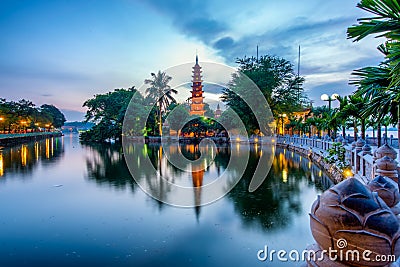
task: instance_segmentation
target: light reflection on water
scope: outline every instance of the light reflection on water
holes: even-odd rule
[[[270,173],[260,188],[252,193],[247,192],[249,184],[261,152],[259,148],[251,147],[249,164],[244,176],[229,194],[213,204],[189,209],[172,207],[149,197],[138,188],[127,169],[121,147],[114,145],[80,145],[76,136],[71,135],[7,149],[0,150],[0,209],[2,213],[0,220],[0,266],[228,266],[267,265],[257,261],[256,252],[267,244],[272,249],[304,249],[312,240],[309,228],[308,212],[317,194],[330,186],[330,182],[322,172],[305,158],[286,150],[277,148]],[[172,156],[178,152],[178,147],[173,145],[162,148],[156,145],[140,145],[135,148],[138,152],[136,163],[139,169],[144,156],[149,156],[154,165],[176,182],[194,187],[192,197],[196,204],[202,196],[201,185],[207,184],[224,171],[228,163],[230,153],[241,153],[241,146],[234,145],[232,151],[228,146],[216,147],[214,163],[204,170],[199,166],[187,166],[189,172],[184,172],[169,164],[161,152],[167,149]],[[142,174],[154,187],[165,186],[143,169]],[[180,148],[188,157],[196,158],[196,147],[188,145]],[[296,264],[273,262],[267,266],[290,266]],[[166,196],[170,193],[166,185],[159,193]]]

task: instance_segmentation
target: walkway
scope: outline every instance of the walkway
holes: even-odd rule
[[[285,136],[277,136],[277,144],[286,146],[291,149],[308,156],[328,173],[336,184],[347,176],[334,164],[329,164],[324,160],[329,154],[329,149],[333,147],[334,142],[320,139]],[[377,146],[372,146],[370,151],[363,150],[364,146],[360,147],[356,147],[349,144],[344,144],[346,161],[350,162],[352,174],[361,181],[366,184],[375,177],[376,169],[374,164],[376,160],[373,156],[374,151],[377,149]],[[397,162],[400,162],[400,155],[397,153]],[[400,170],[400,166],[398,166],[397,170]],[[398,152],[397,148],[396,152]]]

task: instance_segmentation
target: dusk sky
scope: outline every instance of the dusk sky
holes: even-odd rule
[[[383,59],[375,47],[383,40],[368,38],[356,44],[346,38],[346,29],[357,22],[357,18],[371,16],[356,7],[358,1],[350,0],[323,1],[319,0],[299,0],[211,1],[160,0],[78,1],[2,1],[0,3],[0,31],[2,38],[0,45],[0,97],[11,100],[28,99],[39,105],[45,103],[54,104],[65,112],[67,120],[81,120],[85,111],[81,104],[95,94],[102,93],[118,88],[140,87],[146,78],[150,78],[150,73],[183,63],[194,62],[197,49],[200,61],[218,62],[235,67],[235,58],[246,56],[255,56],[257,44],[261,55],[269,54],[289,59],[296,67],[299,44],[302,52],[300,73],[306,80],[304,86],[310,98],[315,101],[315,105],[323,105],[319,95],[326,93],[350,94],[354,89],[348,83],[352,70],[366,66],[377,64]]]

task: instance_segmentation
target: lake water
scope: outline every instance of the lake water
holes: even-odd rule
[[[1,150],[0,158],[0,266],[174,266],[296,266],[300,263],[260,262],[257,258],[257,251],[268,245],[269,249],[302,250],[309,244],[314,242],[310,231],[308,214],[312,203],[320,193],[331,185],[329,179],[307,159],[287,150],[277,148],[270,173],[260,188],[252,193],[248,192],[249,181],[260,156],[256,148],[251,148],[249,164],[244,176],[229,194],[212,204],[193,208],[182,208],[170,206],[155,200],[142,191],[132,178],[129,172],[119,146],[115,145],[89,146],[80,144],[77,135],[60,137]],[[226,169],[231,148],[221,146],[215,158],[215,166],[207,169],[202,175],[205,183]],[[159,160],[160,146],[137,145],[146,155],[151,155],[154,162]],[[165,162],[164,171],[174,174],[184,183],[192,182],[193,177],[183,175]],[[201,197],[201,192],[193,190],[193,199]],[[183,147],[188,153],[192,153],[191,147]],[[236,145],[233,149],[241,151],[241,145]]]

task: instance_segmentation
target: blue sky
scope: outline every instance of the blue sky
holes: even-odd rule
[[[235,58],[254,55],[259,44],[259,53],[276,55],[291,60],[296,66],[298,45],[302,46],[301,73],[306,79],[305,88],[316,105],[324,104],[318,99],[322,93],[348,94],[355,89],[347,84],[352,70],[369,65],[375,65],[383,59],[375,48],[382,40],[371,38],[355,43],[346,39],[346,27],[356,23],[357,18],[370,15],[355,7],[358,1],[350,0],[325,1],[317,0],[296,0],[214,1],[210,0],[196,1],[174,0],[60,1],[0,1],[0,33],[2,37],[0,44],[0,97],[15,100],[23,98],[29,99],[37,104],[50,103],[62,109],[69,120],[82,119],[82,103],[95,94],[109,91],[116,88],[140,87],[149,74],[182,63],[193,62],[197,50],[201,61],[224,63],[234,67]]]

